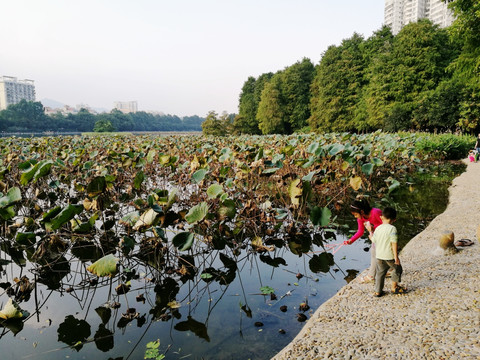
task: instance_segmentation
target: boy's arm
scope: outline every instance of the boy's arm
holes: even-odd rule
[[[398,246],[397,242],[391,242],[392,249],[396,265],[400,265],[400,260],[398,256]]]

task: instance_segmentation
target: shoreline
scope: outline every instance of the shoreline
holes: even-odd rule
[[[480,164],[463,161],[468,165],[466,171],[452,181],[449,191],[449,202],[445,211],[439,215],[420,233],[410,240],[400,253],[400,258],[404,271],[401,284],[408,288],[408,294],[396,295],[389,293],[389,278],[385,285],[386,295],[380,298],[373,297],[373,284],[360,284],[357,279],[365,273],[359,274],[355,280],[346,285],[335,295],[320,306],[310,318],[298,335],[271,360],[299,359],[480,359],[480,247],[477,232],[480,224]],[[466,238],[473,241],[473,245],[459,249],[459,253],[448,255],[438,246],[439,237],[447,230],[453,232],[456,240]]]

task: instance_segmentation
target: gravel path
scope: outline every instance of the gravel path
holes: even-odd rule
[[[399,254],[404,271],[402,282],[409,290],[408,294],[397,295],[391,294],[389,280],[385,284],[386,295],[380,298],[373,297],[373,284],[359,284],[356,279],[344,287],[333,297],[319,307],[295,339],[273,358],[274,360],[293,359],[440,359],[480,359],[480,247],[477,233],[480,229],[480,163],[468,163],[466,172],[454,179],[450,191],[449,203],[445,212],[435,218],[425,230],[413,238]],[[443,231],[453,231],[456,239],[468,238],[475,242],[472,246],[460,248],[458,253],[447,255],[437,244]]]

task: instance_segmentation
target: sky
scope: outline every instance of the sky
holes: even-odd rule
[[[282,70],[306,57],[317,65],[327,48],[351,37],[355,32],[368,38],[383,25],[384,0],[80,0],[0,0],[0,75],[35,80],[37,102],[46,98],[70,105],[84,104],[111,110],[115,101],[137,101],[139,110],[156,111],[179,116],[198,115],[204,117],[209,111],[238,113],[238,101],[242,86],[249,76],[257,77],[264,73]]]

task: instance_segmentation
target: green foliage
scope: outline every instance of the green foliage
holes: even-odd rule
[[[233,132],[233,122],[232,115],[230,115],[225,112],[219,117],[217,113],[213,111],[210,111],[207,116],[206,120],[202,124],[202,131],[204,135],[221,136],[225,136]]]
[[[201,131],[201,124],[205,119],[196,115],[192,116],[179,117],[174,115],[152,114],[144,112],[140,112],[125,114],[115,109],[108,113],[104,113],[96,115],[83,108],[76,113],[70,113],[66,115],[59,112],[52,115],[45,115],[43,105],[39,102],[28,102],[23,100],[17,104],[11,105],[6,110],[0,111],[0,131],[13,132],[42,132],[46,131],[63,132],[92,132],[96,124],[100,121],[97,131],[113,131],[112,127],[118,131]]]
[[[117,273],[118,269],[117,264],[119,260],[112,254],[108,254],[87,267],[88,271],[100,277],[108,276],[111,277]]]
[[[116,130],[114,126],[112,124],[108,119],[101,119],[96,121],[93,130],[95,132],[112,132]]]
[[[415,144],[416,149],[422,152],[426,155],[441,159],[450,160],[456,160],[465,158],[470,150],[474,147],[475,139],[473,136],[468,136],[464,135],[462,136],[450,134],[436,135],[431,135],[425,134],[419,136],[419,137]]]
[[[158,349],[160,345],[160,340],[155,340],[157,341],[150,342],[146,344],[146,349],[144,357],[144,359],[148,359],[161,360],[165,358],[165,354],[160,354]]]

